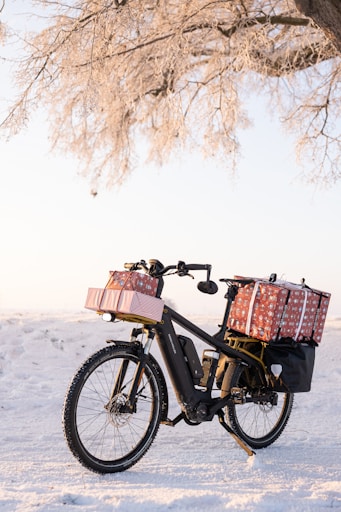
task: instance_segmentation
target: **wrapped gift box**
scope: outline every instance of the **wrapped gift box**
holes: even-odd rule
[[[163,312],[164,303],[161,299],[132,290],[120,290],[105,288],[89,288],[85,306],[85,308],[101,312],[113,312],[119,318],[135,321],[140,321],[144,323],[149,321],[155,323],[161,320]]]
[[[291,283],[281,281],[271,282],[255,278],[255,282],[240,288],[231,309],[228,321],[228,327],[249,336],[265,341],[275,340],[288,337],[298,341],[314,340],[318,344],[321,340],[330,298],[330,294]]]
[[[148,295],[155,297],[157,292],[158,284],[158,279],[148,275],[137,272],[125,271],[111,271],[109,280],[106,286],[109,289],[120,290],[124,289],[125,290],[136,291]]]

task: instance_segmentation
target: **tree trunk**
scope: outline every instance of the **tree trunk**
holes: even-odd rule
[[[309,17],[322,29],[325,34],[332,42],[341,54],[341,0],[295,0],[296,5],[300,12],[306,16]]]

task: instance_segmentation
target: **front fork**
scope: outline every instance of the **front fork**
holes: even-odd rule
[[[125,413],[132,413],[136,411],[136,400],[140,384],[144,373],[146,360],[148,359],[149,354],[154,337],[154,333],[150,328],[146,327],[146,328],[133,329],[131,335],[131,342],[136,342],[138,336],[144,333],[147,334],[147,340],[140,354],[139,361],[136,366],[136,369],[129,390],[125,395],[125,403],[120,406],[120,412]],[[125,358],[122,362],[119,370],[116,379],[109,401],[105,408],[109,410],[111,404],[115,401],[115,397],[122,392],[127,383],[124,385],[126,373],[129,365],[129,360]]]

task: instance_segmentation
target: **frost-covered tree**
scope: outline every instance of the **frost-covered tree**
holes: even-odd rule
[[[332,40],[336,48],[341,52],[341,4],[340,0],[295,0],[295,3],[298,9],[305,15],[309,17],[322,29],[327,37]]]
[[[48,109],[52,145],[75,154],[80,158],[91,180],[113,183],[123,179],[133,166],[136,143],[141,140],[148,146],[150,159],[163,162],[175,150],[199,148],[207,155],[223,158],[232,168],[239,151],[238,134],[248,123],[248,97],[260,94],[267,96],[270,109],[280,115],[283,122],[296,135],[298,153],[307,162],[306,168],[311,179],[332,182],[341,177],[341,110],[340,23],[334,23],[340,15],[340,0],[313,1],[293,0],[87,0],[35,0],[30,10],[44,17],[44,27],[25,36],[25,46],[16,62],[18,95],[1,122],[2,131],[12,134],[21,129],[36,107],[41,106]],[[334,25],[328,26],[327,13],[332,16]],[[36,27],[31,18],[32,30]]]

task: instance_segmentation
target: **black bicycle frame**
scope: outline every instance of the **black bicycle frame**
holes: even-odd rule
[[[204,390],[195,387],[191,373],[184,357],[183,349],[173,326],[173,322],[180,326],[215,349],[218,353],[222,353],[236,361],[249,366],[253,366],[258,365],[256,361],[250,357],[230,347],[224,340],[226,326],[225,321],[220,329],[216,334],[212,336],[166,305],[161,322],[152,327],[155,332],[159,347],[172,382],[176,397],[183,410],[185,409],[186,415],[190,416],[192,410],[194,419],[199,404],[204,404],[208,412],[204,418],[205,414],[203,410],[203,419],[210,420],[218,410],[225,406],[227,402],[227,397],[222,399],[212,398],[210,389]],[[226,309],[228,311],[229,304]],[[223,318],[227,317],[228,313]]]

